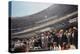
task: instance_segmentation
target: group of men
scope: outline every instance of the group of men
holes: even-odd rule
[[[13,46],[14,50],[15,51],[21,51],[19,50],[24,51],[26,51],[37,50],[35,51],[40,50],[63,50],[74,49],[78,49],[78,31],[77,27],[72,27],[67,29],[53,30],[41,32],[38,36],[34,36],[28,39],[25,39],[21,41],[19,40],[14,43],[14,48]],[[20,48],[19,49],[19,47],[20,47]]]

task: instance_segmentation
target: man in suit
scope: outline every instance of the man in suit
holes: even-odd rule
[[[77,50],[78,47],[78,31],[76,27],[73,27],[72,38],[72,42],[75,46]]]

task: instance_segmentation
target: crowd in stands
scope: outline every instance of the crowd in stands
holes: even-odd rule
[[[10,49],[15,52],[25,52],[36,51],[43,50],[41,51],[50,50],[54,50],[52,51],[59,50],[65,50],[74,49],[78,49],[78,31],[77,27],[71,27],[67,29],[64,29],[56,30],[57,29],[53,30],[41,32],[38,36],[32,36],[31,38],[25,39],[21,39],[23,40],[18,39],[11,44],[12,48]]]

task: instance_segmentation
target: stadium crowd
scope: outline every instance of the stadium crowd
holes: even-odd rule
[[[72,28],[65,29],[55,30],[57,29],[53,30],[41,32],[38,36],[32,36],[31,38],[21,39],[22,40],[18,39],[16,40],[10,45],[12,46],[11,49],[12,51],[17,52],[26,52],[35,51],[39,51],[52,50],[65,50],[74,49],[78,49],[78,31],[77,27],[70,27]]]

